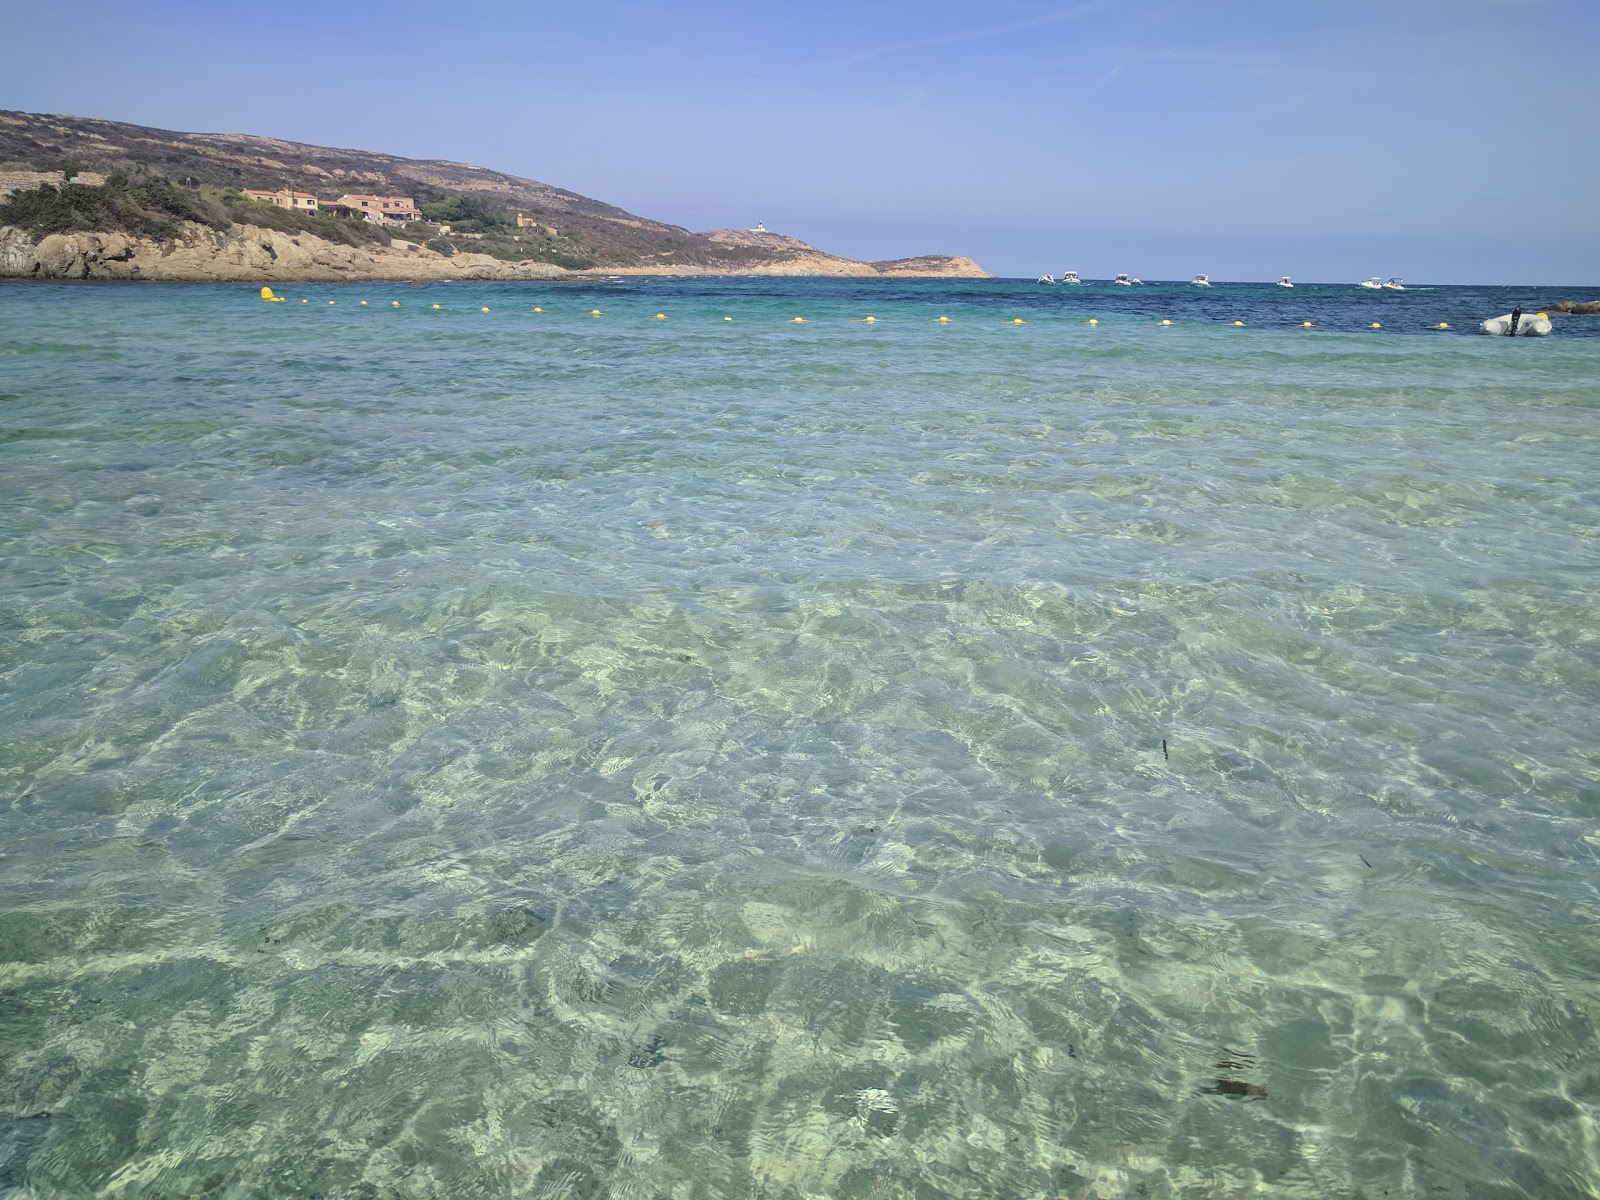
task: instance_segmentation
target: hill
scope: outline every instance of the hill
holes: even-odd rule
[[[108,180],[163,181],[231,202],[239,189],[298,190],[329,200],[347,192],[411,196],[427,211],[465,214],[465,219],[449,219],[450,233],[415,224],[400,235],[423,243],[404,250],[403,262],[417,266],[431,258],[488,257],[505,267],[521,263],[547,269],[649,274],[683,273],[872,276],[985,275],[971,260],[942,256],[868,264],[831,255],[791,238],[738,231],[690,232],[548,184],[462,162],[410,159],[370,151],[316,146],[254,135],[176,132],[96,118],[0,111],[0,193],[28,188],[73,173],[86,183]],[[295,243],[328,238],[328,228],[286,227],[262,214],[260,205],[247,211],[234,204],[221,220],[190,216],[217,229],[257,224],[310,236]],[[99,225],[79,214],[76,228],[50,227],[48,233],[122,233],[158,244],[164,230]],[[23,257],[18,245],[43,241],[43,226],[7,234],[10,249],[0,270],[13,270]],[[423,277],[463,273],[473,262],[431,265]],[[383,258],[388,237],[362,251]],[[337,277],[352,278],[364,268],[349,263]],[[149,259],[144,249],[118,251]],[[193,262],[173,270],[202,270]],[[54,274],[49,264],[31,273]]]

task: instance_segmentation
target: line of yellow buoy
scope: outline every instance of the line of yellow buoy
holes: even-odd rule
[[[285,303],[287,298],[275,294],[270,286],[263,286],[260,290],[260,300],[271,303]],[[853,322],[876,324],[879,319],[871,314],[862,318],[852,318]],[[954,319],[946,315],[935,317],[935,323],[942,325],[954,324]],[[815,323],[814,319],[795,315],[790,323]],[[1021,317],[1011,318],[1009,323],[1014,326],[1020,326],[1030,323]],[[1094,328],[1100,323],[1097,317],[1089,317],[1083,323]],[[1163,319],[1156,323],[1162,327],[1171,327],[1176,323],[1169,319]],[[1448,322],[1440,322],[1432,328],[1448,331],[1451,327]],[[603,310],[591,309],[588,315],[597,318],[605,316]],[[1312,321],[1301,321],[1301,328],[1316,328]],[[667,320],[667,314],[660,312],[653,315],[655,320]],[[431,311],[442,311],[444,306],[434,303],[429,306]],[[1245,327],[1246,323],[1242,320],[1235,320],[1230,324],[1235,327]],[[1381,323],[1374,321],[1368,327],[1375,330],[1384,328]],[[530,311],[534,313],[544,313],[542,306],[534,306]],[[401,307],[401,301],[393,300],[390,305],[397,310]],[[481,306],[479,312],[487,314],[492,311],[488,306]],[[731,322],[735,319],[731,315],[722,317],[725,322]],[[364,299],[358,301],[358,306],[368,306],[368,301]],[[327,303],[332,306],[337,302],[331,298]],[[301,299],[302,305],[310,302],[305,299]],[[1539,313],[1538,317],[1545,318],[1547,314]]]

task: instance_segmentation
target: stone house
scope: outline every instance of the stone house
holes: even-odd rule
[[[244,189],[242,194],[251,199],[272,204],[278,207],[295,211],[314,213],[318,212],[318,200],[314,195],[285,189],[274,191],[251,189]]]
[[[323,206],[343,215],[359,215],[370,221],[390,220],[399,223],[422,220],[422,215],[411,198],[381,196],[370,194],[346,194]]]

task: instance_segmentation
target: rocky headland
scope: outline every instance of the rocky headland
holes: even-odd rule
[[[0,276],[19,278],[191,281],[491,280],[578,278],[596,275],[739,275],[859,278],[987,277],[987,272],[967,257],[937,255],[867,263],[829,254],[797,239],[759,229],[691,232],[543,183],[469,164],[310,145],[251,135],[182,133],[95,118],[0,111],[0,199],[44,184],[63,192],[60,208],[68,207],[66,179],[94,188],[115,180],[158,180],[171,191],[207,198],[211,218],[167,222],[159,231],[110,225],[90,214],[78,214],[71,227],[0,223]],[[385,228],[386,237],[330,239],[328,227],[291,229],[238,202],[243,189],[295,190],[329,199],[346,192],[414,196],[419,204],[462,201],[479,220],[471,221]]]
[[[353,246],[327,241],[305,232],[292,233],[245,224],[220,231],[190,222],[176,238],[156,239],[119,232],[73,231],[36,237],[17,227],[0,226],[0,277],[46,280],[139,280],[177,282],[272,282],[492,280],[553,280],[591,277],[598,274],[634,276],[723,275],[850,278],[989,277],[978,264],[967,258],[938,256],[868,263],[832,256],[796,241],[794,253],[768,261],[738,265],[698,264],[617,265],[576,271],[536,260],[509,261],[470,252],[447,255],[400,238],[387,245]]]

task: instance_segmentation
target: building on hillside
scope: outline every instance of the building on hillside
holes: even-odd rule
[[[271,204],[288,210],[316,213],[318,209],[318,200],[314,195],[285,189],[274,191],[251,189],[244,189],[243,194],[250,199]]]
[[[346,194],[333,201],[325,203],[324,207],[342,215],[352,215],[361,216],[370,221],[390,220],[399,223],[422,220],[422,215],[411,198],[382,196],[367,194]]]

